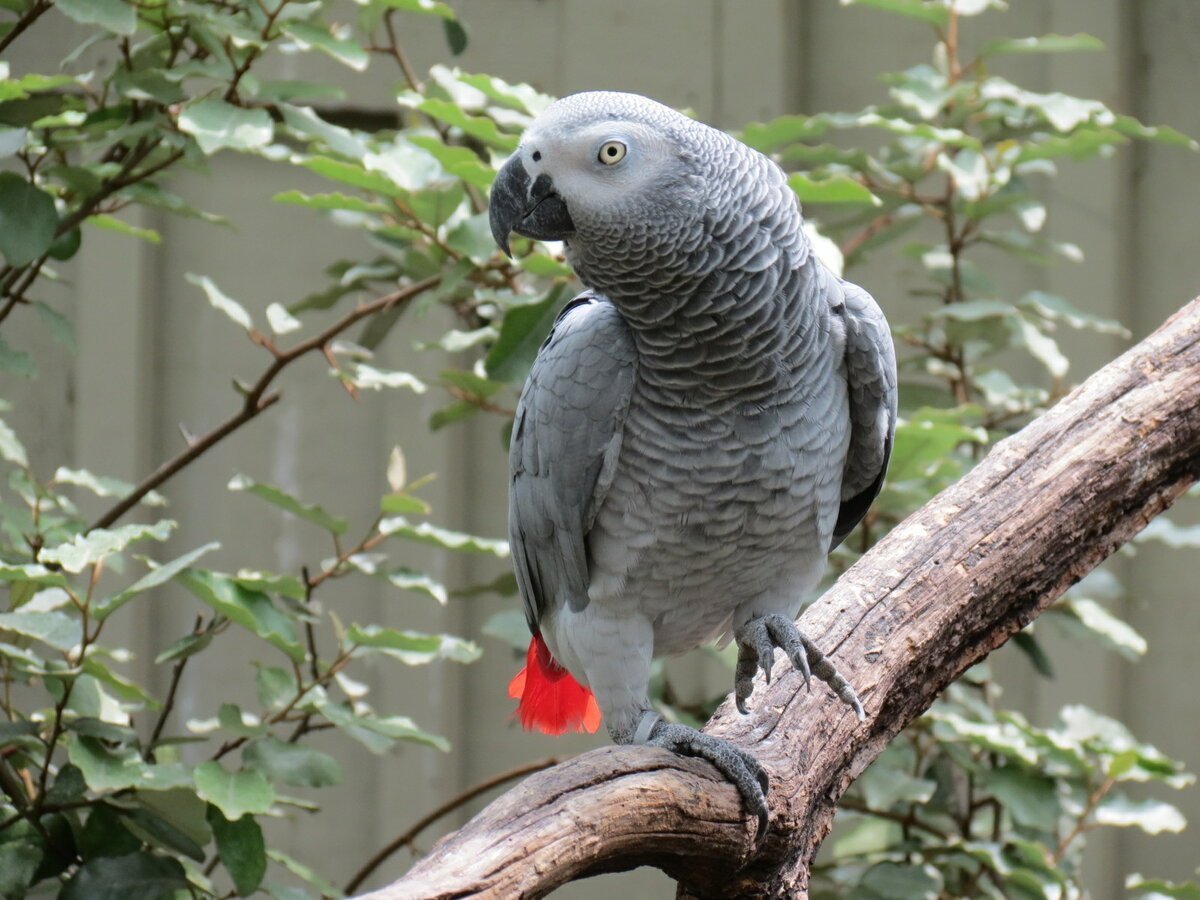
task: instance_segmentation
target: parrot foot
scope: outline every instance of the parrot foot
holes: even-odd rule
[[[766,800],[769,784],[768,775],[754,756],[726,740],[699,731],[689,726],[661,721],[657,713],[646,711],[631,742],[664,748],[682,756],[698,757],[711,763],[737,788],[745,806],[757,819],[757,840],[761,840],[767,833],[769,812]]]
[[[749,711],[746,702],[754,690],[753,678],[760,667],[766,682],[770,683],[775,647],[782,649],[794,667],[803,676],[806,686],[811,689],[811,674],[827,683],[837,696],[852,708],[861,722],[865,717],[863,707],[853,688],[812,641],[800,632],[794,621],[784,615],[776,613],[758,617],[747,622],[736,631],[735,638],[739,649],[735,680],[735,697],[738,710],[744,715]]]

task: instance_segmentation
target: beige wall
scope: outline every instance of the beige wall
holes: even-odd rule
[[[272,193],[305,184],[300,174],[229,154],[203,173],[181,175],[173,187],[238,224],[235,232],[145,212],[144,221],[164,233],[160,248],[94,230],[52,298],[76,317],[82,345],[74,358],[48,342],[43,329],[14,315],[11,343],[43,350],[38,382],[3,385],[42,474],[64,462],[133,479],[179,448],[179,422],[198,432],[228,415],[237,402],[228,375],[259,372],[263,357],[182,278],[185,271],[208,274],[255,313],[308,292],[327,261],[364,252],[351,233],[339,234],[312,215],[270,203]],[[474,35],[462,67],[531,82],[553,94],[595,88],[636,89],[727,127],[789,111],[856,108],[883,97],[876,73],[923,59],[928,44],[920,27],[827,0],[466,0],[457,4]],[[485,419],[430,435],[422,423],[444,398],[391,393],[349,402],[314,358],[286,373],[284,402],[169,484],[165,492],[184,525],[172,548],[181,552],[221,534],[225,545],[212,562],[229,567],[258,564],[289,568],[327,553],[306,529],[223,487],[235,471],[275,481],[364,524],[370,521],[390,446],[404,445],[411,473],[440,472],[431,492],[438,521],[493,536],[503,535],[505,477],[496,421]],[[601,739],[552,740],[513,729],[502,687],[516,666],[509,650],[485,638],[486,658],[469,668],[443,665],[376,675],[379,706],[403,711],[456,743],[449,757],[414,746],[381,759],[338,745],[348,773],[345,786],[324,796],[330,815],[276,823],[277,835],[339,883],[374,849],[449,794],[521,761],[584,749]],[[1097,312],[1122,318],[1142,336],[1199,290],[1200,156],[1148,146],[1113,161],[1066,168],[1054,188],[1049,230],[1082,246],[1089,260],[1084,266],[1010,272],[1012,283],[1056,290]],[[1151,657],[1135,667],[1085,646],[1051,640],[1059,676],[1053,683],[1033,679],[1022,659],[1000,651],[1010,698],[1037,719],[1048,722],[1063,703],[1084,701],[1128,721],[1140,735],[1200,770],[1200,700],[1193,642],[1200,633],[1200,608],[1189,582],[1199,570],[1184,554],[1147,549],[1120,564],[1131,579],[1130,616],[1151,642]],[[1012,33],[1092,31],[1114,52],[1020,61],[1023,82],[1096,96],[1123,110],[1200,135],[1200,5],[1190,0],[1011,0],[1012,13],[995,21]],[[323,601],[343,616],[473,635],[502,601],[453,602],[448,609],[364,583],[335,584]],[[1091,865],[1095,897],[1118,897],[1120,875],[1131,870],[1186,878],[1200,861],[1200,829],[1179,837],[1108,837]],[[190,667],[180,703],[185,716],[211,715],[221,701],[251,696],[253,642],[247,639],[225,654]],[[170,593],[126,628],[146,679],[162,676],[145,663],[189,626],[197,605],[186,595]],[[354,107],[388,109],[395,74],[376,62],[364,77],[318,61],[306,75],[334,78],[348,88]],[[665,877],[637,872],[570,887],[562,897],[671,896]],[[896,319],[912,315],[901,281],[881,259],[857,274]],[[490,577],[494,564],[415,556],[453,584]],[[413,352],[407,330],[384,351],[394,364],[432,375],[446,359]],[[1080,378],[1121,349],[1115,340],[1088,338],[1071,346]],[[438,31],[419,28],[406,38],[422,70],[444,53]],[[39,56],[70,44],[69,28],[49,16],[39,27]],[[686,659],[675,671],[695,677],[698,691],[725,689],[725,679]],[[1200,828],[1200,790],[1179,799]],[[399,856],[384,875],[398,875],[406,861]]]

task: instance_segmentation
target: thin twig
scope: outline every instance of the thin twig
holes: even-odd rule
[[[0,40],[0,52],[4,51],[7,47],[39,18],[43,14],[51,7],[49,0],[38,0],[19,18],[13,26]]]
[[[544,759],[522,765],[495,775],[471,787],[436,808],[419,820],[411,827],[376,853],[353,875],[344,888],[345,895],[353,894],[366,878],[394,853],[413,842],[418,835],[435,822],[489,790],[521,777],[552,767],[568,757],[549,757]]]
[[[285,367],[306,354],[316,351],[358,321],[411,299],[438,284],[442,276],[436,275],[419,281],[358,307],[316,335],[275,356],[272,362],[247,392],[241,408],[220,425],[192,441],[178,454],[161,465],[89,526],[88,531],[112,525],[146,496],[229,435],[276,403],[282,396],[278,393],[267,393],[274,380]]]

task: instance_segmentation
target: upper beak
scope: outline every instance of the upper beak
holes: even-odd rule
[[[489,204],[489,221],[492,234],[498,246],[510,257],[509,234],[513,231],[528,237],[543,240],[560,240],[574,233],[575,227],[565,202],[554,190],[553,183],[548,175],[540,174],[532,183],[519,155],[514,155],[500,170],[493,184]]]

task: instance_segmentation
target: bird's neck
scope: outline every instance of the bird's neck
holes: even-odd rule
[[[797,336],[809,333],[816,323],[818,265],[801,228],[796,202],[785,185],[782,192],[763,192],[756,207],[692,240],[693,250],[673,256],[674,266],[614,267],[612,255],[594,268],[582,253],[573,260],[583,281],[610,298],[630,325],[639,357],[639,379],[665,393],[677,392],[690,401],[700,395],[726,399],[736,396],[753,401],[769,393],[792,365]],[[653,272],[663,283],[654,284],[645,272]]]

